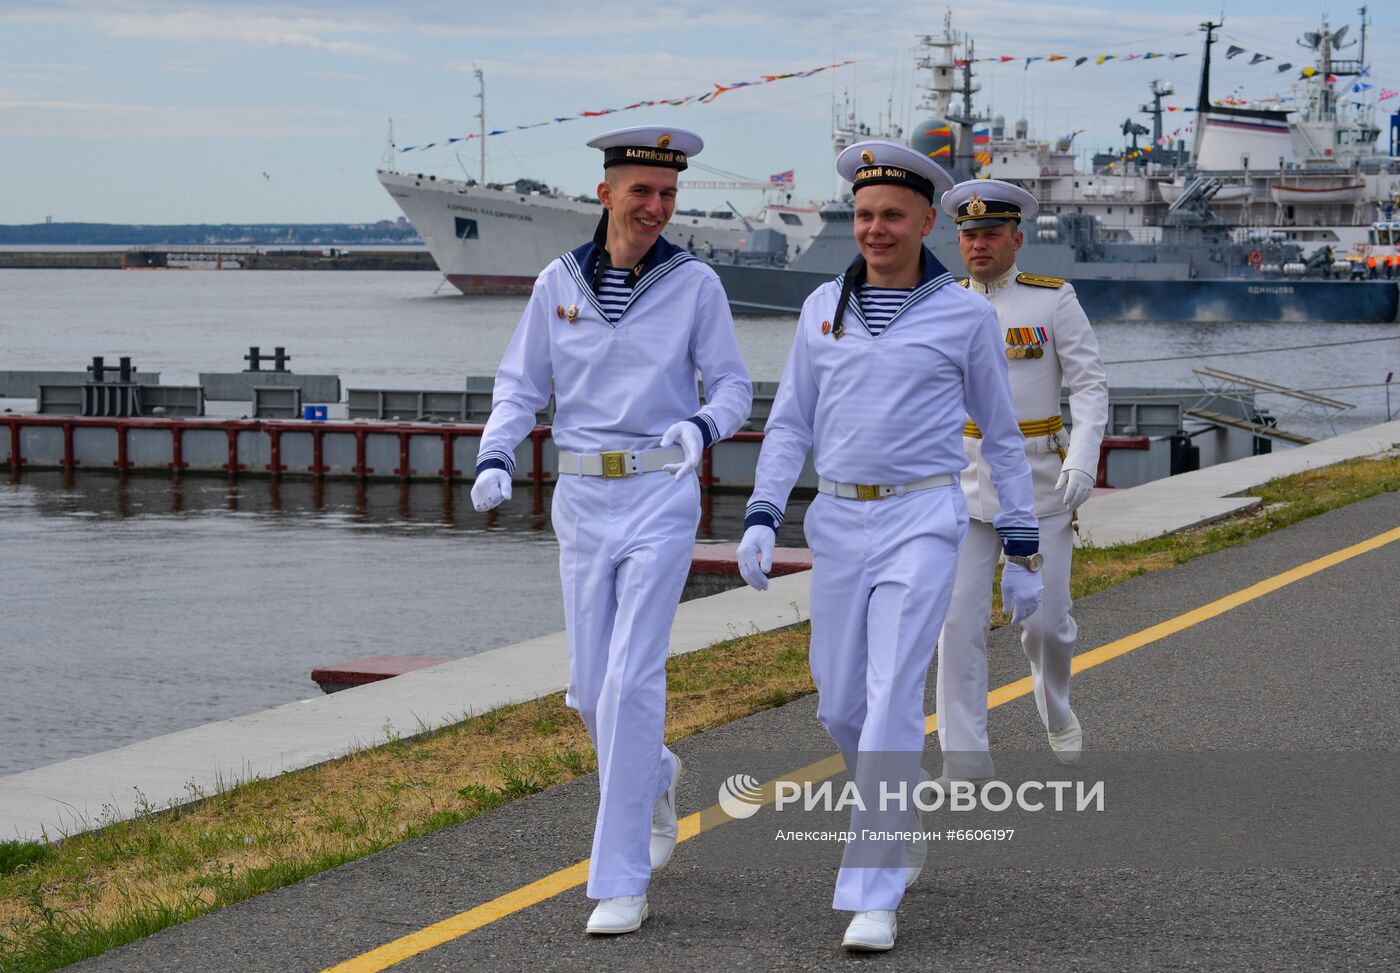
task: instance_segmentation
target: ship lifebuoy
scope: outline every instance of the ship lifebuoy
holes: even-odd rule
[[[1257,250],[1250,253],[1248,261],[1251,266],[1257,269],[1262,265],[1262,255],[1260,251]]]

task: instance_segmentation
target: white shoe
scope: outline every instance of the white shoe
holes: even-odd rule
[[[601,900],[589,918],[586,930],[588,934],[599,935],[610,935],[627,933],[637,931],[648,916],[647,898],[644,894],[608,898]]]
[[[894,910],[870,910],[856,913],[845,932],[842,944],[845,949],[852,951],[887,951],[893,948],[896,934],[896,914]]]
[[[1075,714],[1071,711],[1069,725],[1058,731],[1048,731],[1047,735],[1049,743],[1056,757],[1062,764],[1073,765],[1079,761],[1082,751],[1082,733],[1080,725]]]
[[[664,795],[656,801],[653,811],[651,834],[649,851],[651,870],[656,873],[667,865],[673,853],[678,837],[678,818],[676,807],[678,784],[682,771],[682,765],[679,757],[675,757],[675,766],[672,779]]]

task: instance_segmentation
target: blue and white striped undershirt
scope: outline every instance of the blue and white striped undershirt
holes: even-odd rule
[[[873,336],[881,334],[891,319],[911,294],[912,288],[882,288],[862,283],[857,295],[867,328]]]
[[[599,302],[609,321],[614,324],[618,322],[632,294],[632,274],[630,268],[618,268],[610,267],[605,270],[598,294]]]

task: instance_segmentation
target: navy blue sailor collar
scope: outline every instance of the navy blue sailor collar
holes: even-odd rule
[[[952,282],[954,278],[927,246],[921,246],[920,263],[920,279],[887,324],[887,328],[906,312],[940,288]],[[841,292],[833,318],[832,335],[839,338],[843,330],[842,319],[846,311],[850,311],[868,332],[868,328],[858,300],[852,300],[853,293],[866,282],[867,269],[863,256],[858,255],[846,271],[834,280]]]
[[[634,280],[631,294],[623,312],[623,316],[642,293],[671,271],[685,262],[696,259],[692,254],[661,237],[656,241],[633,271]],[[579,287],[605,320],[607,316],[598,300],[593,284],[603,251],[596,241],[591,241],[563,255],[563,262]]]

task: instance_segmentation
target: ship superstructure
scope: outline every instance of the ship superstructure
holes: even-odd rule
[[[1158,244],[1184,208],[1206,204],[1219,223],[1233,227],[1235,244],[1259,241],[1296,246],[1310,256],[1328,247],[1339,261],[1365,251],[1373,223],[1400,218],[1400,158],[1381,151],[1375,104],[1341,106],[1328,80],[1363,75],[1366,11],[1363,7],[1359,58],[1347,58],[1346,27],[1334,30],[1325,22],[1301,41],[1317,58],[1296,111],[1265,105],[1216,104],[1210,97],[1212,50],[1220,24],[1206,21],[1192,144],[1160,142],[1162,101],[1172,88],[1152,81],[1153,149],[1129,163],[1078,168],[1073,136],[1033,138],[1027,120],[974,116],[973,40],[953,30],[949,13],[940,34],[921,35],[915,64],[927,73],[918,110],[926,120],[916,123],[906,141],[947,166],[959,179],[980,174],[1021,184],[1037,196],[1046,225],[1032,228],[1037,242],[1054,243],[1061,230],[1048,224],[1061,216],[1092,218],[1096,239],[1107,245]],[[529,180],[490,185],[386,169],[378,177],[419,232],[446,277],[464,293],[526,293],[545,263],[591,236],[601,208],[596,200],[568,195]],[[678,211],[667,231],[668,239],[718,263],[782,264],[813,270],[836,266],[849,248],[850,186],[837,180],[835,200],[820,207],[791,204],[791,189],[748,218],[728,211]],[[906,137],[893,123],[880,132],[861,124],[848,103],[833,110],[834,152],[864,137]],[[1128,121],[1125,136],[1149,131]],[[1151,272],[1140,266],[1130,276]]]
[[[1280,235],[1280,239],[1311,249],[1326,245],[1345,253],[1364,243],[1372,222],[1392,219],[1400,208],[1400,158],[1381,150],[1375,105],[1363,99],[1353,105],[1340,105],[1332,86],[1341,79],[1364,74],[1365,7],[1359,57],[1342,58],[1347,28],[1333,30],[1324,19],[1320,30],[1308,32],[1300,42],[1316,56],[1316,66],[1303,84],[1299,108],[1287,111],[1265,105],[1220,105],[1211,100],[1211,57],[1218,23],[1204,22],[1202,72],[1195,110],[1195,133],[1190,145],[1154,145],[1158,154],[1145,153],[1129,164],[1077,169],[1070,136],[1052,141],[1031,139],[1024,119],[1009,130],[1001,117],[992,119],[990,142],[980,174],[1019,183],[1038,196],[1044,212],[1094,215],[1107,235],[1123,241],[1153,242],[1193,180],[1212,183],[1211,208],[1227,223]],[[1155,108],[1160,113],[1159,82],[1153,81]]]

